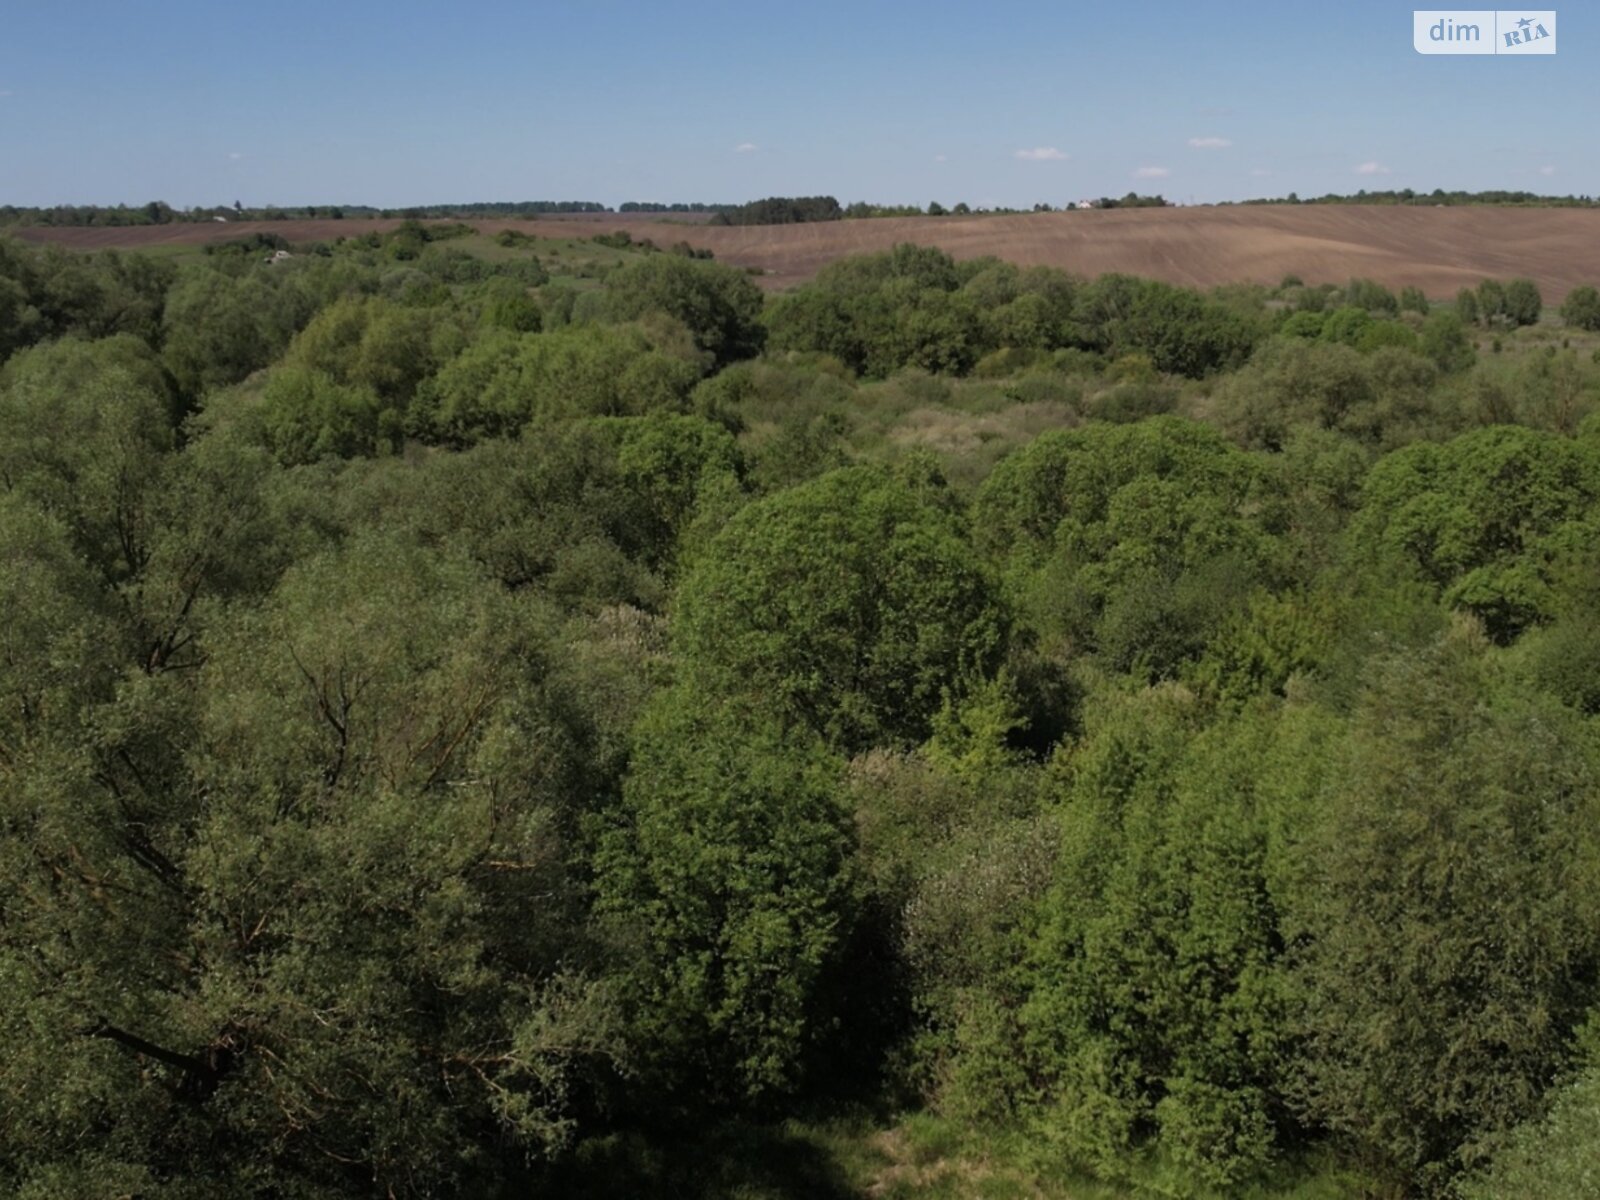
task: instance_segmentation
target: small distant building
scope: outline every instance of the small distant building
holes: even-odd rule
[[[227,223],[228,219],[227,217],[220,215],[214,215],[212,219],[215,222]]]
[[[265,260],[269,265],[286,261],[292,257],[291,251],[282,249],[277,250]]]
[[[1095,206],[1094,201],[1083,199],[1077,202],[1075,206],[1078,210],[1092,210]]]

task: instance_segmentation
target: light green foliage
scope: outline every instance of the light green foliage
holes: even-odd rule
[[[15,492],[0,493],[0,555],[7,567],[0,575],[0,609],[8,615],[0,627],[0,761],[13,764],[36,744],[46,748],[51,738],[75,739],[90,707],[108,696],[120,648],[117,619],[95,576],[79,558],[66,527]]]
[[[659,414],[649,417],[570,422],[539,438],[489,442],[464,452],[407,463],[381,463],[363,482],[348,485],[341,516],[352,527],[404,528],[424,544],[468,554],[509,589],[535,588],[563,607],[593,612],[614,605],[660,609],[684,554],[698,550],[744,499],[740,481],[742,462],[727,431],[692,417]]]
[[[638,728],[617,828],[604,837],[597,859],[599,911],[611,918],[632,959],[623,984],[631,1036],[651,1078],[695,1107],[720,1100],[761,1098],[793,1088],[827,1028],[828,999],[822,987],[848,933],[853,908],[848,817],[837,796],[840,765],[814,736],[799,730],[787,733],[736,703],[717,702],[681,689],[664,693]]]
[[[345,387],[369,389],[389,409],[404,410],[420,383],[465,346],[465,336],[449,315],[433,309],[404,307],[376,297],[359,298],[349,297],[327,306],[297,335],[284,358],[287,365],[321,373]]]
[[[1548,1113],[1542,1119],[1519,1129],[1508,1146],[1497,1153],[1489,1169],[1460,1187],[1464,1200],[1500,1200],[1505,1197],[1538,1197],[1542,1200],[1588,1200],[1600,1183],[1600,1072],[1591,1069],[1574,1081],[1556,1090]]]
[[[1069,1156],[1091,1168],[1112,1172],[1145,1123],[1154,1121],[1171,1153],[1204,1183],[1224,1190],[1265,1167],[1275,1142],[1275,1096],[1287,1078],[1289,997],[1279,935],[1275,833],[1305,784],[1293,783],[1285,797],[1275,791],[1308,770],[1329,733],[1322,722],[1258,712],[1202,733],[1200,708],[1187,692],[1170,687],[1103,704],[1061,770],[1062,852],[1029,959],[1030,994],[1021,1017],[1033,1077],[1044,1081],[1035,1119]]]
[[[1328,314],[1323,329],[1322,340],[1359,348],[1378,323],[1365,308],[1347,305],[1339,308]]]
[[[472,1130],[490,1129],[535,1157],[559,1149],[570,1130],[565,1094],[583,1061],[612,1047],[605,997],[581,976],[581,914],[564,873],[561,832],[582,789],[581,728],[567,714],[540,609],[497,591],[464,562],[366,538],[346,550],[297,563],[265,604],[214,636],[202,671],[129,679],[95,716],[101,752],[12,763],[1,854],[19,890],[0,935],[0,981],[10,1094],[4,1171],[23,1190],[118,1178],[178,1196],[334,1195],[355,1167],[379,1194],[418,1196],[490,1186],[503,1163],[460,1150]],[[97,1125],[116,1134],[85,1141],[78,1131]]]
[[[1486,279],[1479,284],[1476,296],[1478,310],[1482,321],[1487,327],[1506,322],[1508,314],[1505,284],[1499,281]]]
[[[515,334],[494,329],[482,335],[421,388],[409,417],[411,427],[430,440],[461,446],[483,438],[514,435],[530,425],[542,429],[562,420],[588,416],[620,416],[681,409],[700,374],[697,366],[660,350],[637,328],[578,325],[540,334]]]
[[[261,395],[261,419],[268,446],[284,465],[308,463],[326,457],[345,458],[372,455],[380,445],[380,425],[387,427],[389,434],[381,443],[386,450],[395,448],[391,438],[399,430],[384,420],[396,411],[384,408],[376,394],[366,386],[342,384],[320,371],[298,366],[286,366],[274,371]]]
[[[1468,433],[1442,445],[1419,443],[1394,453],[1377,464],[1367,479],[1362,510],[1352,526],[1353,543],[1370,562],[1397,565],[1436,588],[1446,603],[1475,613],[1497,641],[1506,642],[1553,612],[1547,577],[1549,555],[1590,538],[1588,521],[1600,483],[1600,466],[1588,445],[1508,426]]]
[[[1600,929],[1600,634],[1600,390],[1576,290],[1564,333],[1510,328],[1540,315],[1530,284],[1487,284],[1444,312],[1369,283],[1193,291],[1118,275],[1093,281],[915,246],[841,262],[770,303],[748,277],[622,234],[547,246],[559,283],[518,246],[416,222],[262,260],[278,239],[252,236],[187,266],[0,244],[0,1070],[0,1193],[33,1199],[312,1200],[532,1195],[1159,1194],[1167,1196],[1588,1195]],[[1498,353],[1476,365],[1468,323],[1483,319]]]
[[[518,282],[503,278],[495,278],[483,288],[481,318],[487,326],[517,333],[538,333],[543,327],[543,310],[525,286]]]
[[[1326,322],[1326,314],[1319,312],[1299,311],[1290,315],[1284,322],[1279,331],[1283,336],[1315,341],[1321,338]]]
[[[293,340],[280,367],[274,370],[261,394],[261,419],[266,442],[282,463],[295,466],[325,457],[355,457],[399,450],[405,434],[406,414],[420,385],[464,347],[466,337],[459,322],[442,309],[405,307],[377,297],[345,297],[323,308]]]
[[[996,664],[1006,628],[990,579],[971,553],[936,489],[911,487],[881,468],[849,468],[756,503],[737,514],[705,550],[683,585],[673,627],[687,675],[714,695],[750,697],[775,717],[808,727],[845,750],[924,738],[948,690],[958,690]]]
[[[1386,348],[1394,348],[1416,350],[1419,344],[1418,336],[1410,327],[1393,320],[1378,321],[1364,333],[1359,340],[1358,347],[1363,353],[1369,353]]]
[[[139,343],[120,339],[96,343],[65,341],[15,355],[0,376],[0,487],[25,496],[66,526],[79,551],[108,582],[123,582],[141,569],[146,554],[148,506],[162,475],[164,457],[174,446],[173,401],[162,375]]]
[[[1344,429],[1349,422],[1370,423],[1367,417],[1375,398],[1369,366],[1353,348],[1344,345],[1296,340],[1269,343],[1240,371],[1227,377],[1217,389],[1218,423],[1245,447],[1273,450],[1281,449],[1293,429],[1313,425],[1326,429]]]

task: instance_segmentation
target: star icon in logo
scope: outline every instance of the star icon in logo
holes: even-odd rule
[[[1533,23],[1531,19],[1525,17],[1518,21],[1519,27],[1525,30]]]

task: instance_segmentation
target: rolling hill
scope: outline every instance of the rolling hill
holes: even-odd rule
[[[1486,278],[1530,277],[1538,283],[1548,304],[1559,302],[1574,285],[1600,282],[1600,211],[1572,209],[1299,205],[1107,210],[1056,213],[867,219],[784,226],[716,227],[646,215],[541,218],[535,221],[482,220],[470,222],[486,234],[510,227],[552,237],[588,236],[598,231],[622,230],[663,243],[682,240],[713,251],[718,260],[762,271],[762,285],[777,291],[803,282],[837,257],[880,251],[904,240],[938,246],[960,258],[992,255],[1025,265],[1048,264],[1088,276],[1119,271],[1197,287],[1237,282],[1275,284],[1290,272],[1310,283],[1343,282],[1360,275],[1392,287],[1417,286],[1436,299]],[[124,228],[26,228],[15,231],[26,240],[86,249],[167,246],[225,240],[262,229],[298,242],[393,228],[396,220],[316,220],[262,223],[190,224]]]

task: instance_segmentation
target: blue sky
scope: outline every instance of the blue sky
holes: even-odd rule
[[[684,0],[425,4],[402,0],[284,0],[268,5],[83,1],[70,7],[8,4],[0,47],[0,203],[306,204],[545,199],[740,201],[770,194],[834,194],[842,200],[1027,205],[1139,190],[1190,201],[1387,188],[1517,188],[1563,193],[1600,193],[1598,8],[1561,8],[1556,57],[1421,57],[1411,47],[1411,8],[1388,3],[1082,3],[813,1],[783,7]]]

